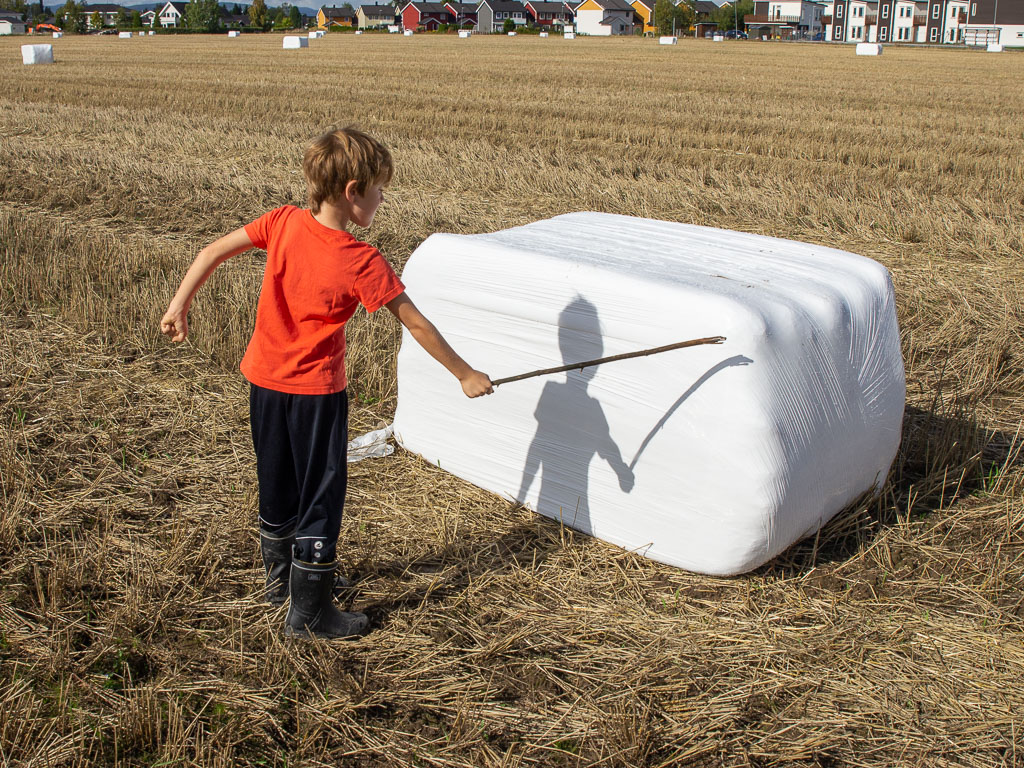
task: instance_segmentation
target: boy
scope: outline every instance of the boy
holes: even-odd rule
[[[475,397],[493,392],[489,376],[470,367],[413,304],[396,274],[376,249],[356,239],[344,229],[350,223],[369,228],[393,173],[391,154],[381,143],[356,129],[347,128],[323,134],[306,151],[302,165],[309,192],[309,210],[285,205],[204,247],[191,265],[161,321],[161,331],[177,343],[188,335],[187,314],[195,293],[220,263],[253,247],[267,250],[267,262],[258,305],[254,332],[239,368],[250,383],[250,419],[257,464],[261,549],[267,576],[267,599],[279,605],[290,595],[284,633],[298,636],[349,637],[360,633],[368,623],[365,614],[340,612],[333,604],[338,538],[347,480],[347,409],[344,325],[361,302],[370,313],[385,305],[424,348],[459,380],[466,396]]]

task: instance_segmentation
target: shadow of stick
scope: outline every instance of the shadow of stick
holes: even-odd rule
[[[707,371],[690,386],[673,404],[660,419],[644,439],[629,466],[630,471],[634,469],[640,457],[654,437],[664,426],[675,411],[698,389],[713,376],[725,368],[750,364],[754,361],[742,355],[737,355],[720,362]]]

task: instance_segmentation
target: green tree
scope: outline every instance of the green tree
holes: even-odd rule
[[[268,21],[268,14],[265,0],[253,0],[252,4],[249,6],[248,13],[252,26],[257,27],[266,28]]]
[[[217,0],[191,0],[186,7],[186,26],[191,29],[216,32],[220,25],[219,15],[219,5]]]
[[[115,17],[115,26],[119,28],[127,26],[129,19],[126,11],[124,7],[119,7]]]
[[[152,25],[152,29],[158,29],[162,27],[162,24],[160,18],[160,8],[156,8],[154,11],[154,15]]]
[[[725,31],[738,28],[742,29],[744,25],[744,15],[754,13],[754,6],[752,0],[736,0],[735,7],[731,4],[720,7],[715,15],[714,20],[717,24],[718,29]]]
[[[103,17],[98,11],[91,14],[89,18],[89,25],[94,29],[99,29],[104,26],[103,21]]]
[[[302,16],[301,12],[297,6],[291,6],[288,15],[291,28],[299,28],[302,24]]]
[[[654,12],[655,21],[655,25],[660,35],[666,36],[672,34],[675,8],[671,0],[656,0]]]
[[[232,15],[239,16],[237,15],[242,15],[243,12],[239,4],[236,3],[233,7],[232,11]]]
[[[131,13],[130,23],[133,28],[141,28],[143,25],[141,14],[138,10],[133,10]]]
[[[507,33],[515,30],[515,22],[511,19],[505,19],[502,29],[503,33]]]
[[[694,22],[694,13],[692,8],[685,0],[681,0],[677,5],[669,0],[657,0],[654,13],[655,19],[655,25],[661,35],[670,35],[674,33],[678,35],[686,34]]]

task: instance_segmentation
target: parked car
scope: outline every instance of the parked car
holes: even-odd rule
[[[813,35],[812,40],[815,41],[823,41],[825,40],[825,36],[823,32],[820,32]]]
[[[748,34],[740,30],[727,30],[724,35],[726,39],[748,39]]]

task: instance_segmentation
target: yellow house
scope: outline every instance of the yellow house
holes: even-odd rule
[[[642,21],[644,35],[655,34],[655,20],[654,16],[655,0],[632,0],[631,4],[634,9],[636,14]]]
[[[316,17],[317,25],[318,29],[325,30],[332,26],[352,27],[355,26],[356,13],[349,8],[340,8],[323,6],[319,8]]]

